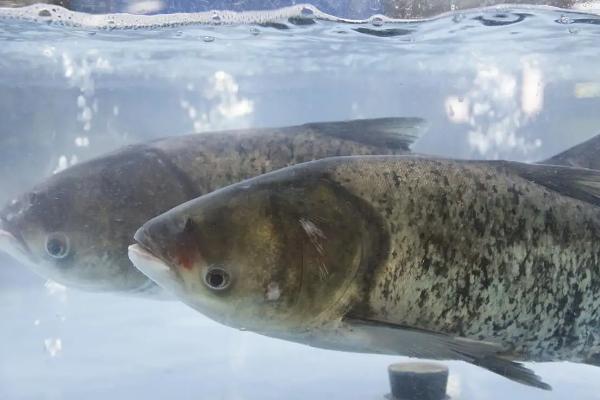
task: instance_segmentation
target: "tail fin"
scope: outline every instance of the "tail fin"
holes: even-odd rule
[[[428,125],[424,119],[418,118],[391,118],[363,119],[335,122],[309,123],[302,126],[323,135],[336,137],[341,139],[350,140],[368,145],[388,148],[396,150],[404,150],[409,152],[411,146],[422,134],[426,129]]]
[[[546,160],[539,162],[539,164],[558,165],[600,170],[600,134],[590,139],[565,151]]]

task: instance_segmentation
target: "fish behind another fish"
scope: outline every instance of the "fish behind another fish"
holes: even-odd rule
[[[173,137],[127,147],[105,156],[73,166],[49,178],[11,203],[0,212],[0,249],[10,254],[42,276],[68,286],[88,290],[160,297],[163,293],[155,284],[133,266],[127,257],[127,246],[132,243],[135,230],[150,218],[186,201],[224,186],[289,165],[330,156],[360,154],[405,154],[426,125],[420,118],[381,118],[377,119],[318,123],[282,128],[228,131]]]

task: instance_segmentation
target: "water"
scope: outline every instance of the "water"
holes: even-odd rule
[[[390,21],[378,16],[365,21],[342,21],[301,6],[267,15],[249,15],[239,25],[226,12],[175,16],[134,17],[72,14],[55,6],[36,6],[25,11],[0,10],[0,147],[1,203],[52,173],[125,144],[196,131],[290,125],[307,122],[391,116],[419,116],[430,121],[430,130],[416,145],[415,151],[449,157],[534,161],[544,159],[600,132],[600,56],[596,48],[600,35],[600,18],[589,9],[565,10],[546,7],[508,6],[455,12],[427,20]],[[45,282],[3,255],[0,272],[0,312],[3,322],[0,338],[0,399],[163,398],[173,395],[183,399],[219,398],[226,399],[310,398],[379,399],[388,391],[385,367],[399,357],[349,354],[318,350],[219,326],[181,304],[86,293]],[[555,389],[548,393],[518,385],[481,369],[452,361],[449,393],[453,399],[598,399],[597,368],[569,363],[531,364]]]

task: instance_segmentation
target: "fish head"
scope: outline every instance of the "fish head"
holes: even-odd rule
[[[137,228],[150,217],[165,211],[157,206],[164,203],[169,208],[181,202],[181,198],[169,200],[170,192],[164,190],[167,200],[155,201],[152,194],[157,192],[156,183],[145,182],[142,177],[130,172],[135,170],[138,175],[149,169],[133,156],[96,161],[73,166],[50,177],[8,204],[0,213],[0,251],[4,251],[41,276],[67,286],[89,291],[130,293],[137,294],[157,286],[131,264],[127,256],[127,249]],[[158,183],[163,178],[156,174]],[[132,185],[137,181],[139,186]]]
[[[329,182],[317,179],[263,182],[259,179],[228,187],[185,203],[147,222],[135,234],[136,245],[129,248],[130,258],[136,267],[173,295],[210,318],[229,326],[267,334],[304,329],[318,325],[331,310],[341,305],[359,268],[367,266],[377,239],[368,235],[373,228],[360,212],[351,198]]]

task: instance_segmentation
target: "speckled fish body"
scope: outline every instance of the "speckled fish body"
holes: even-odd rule
[[[49,178],[13,202],[0,212],[0,247],[42,276],[72,287],[94,291],[104,291],[157,297],[161,292],[155,284],[131,265],[127,257],[127,249],[137,228],[147,220],[185,201],[238,181],[293,164],[330,156],[358,154],[403,154],[409,151],[409,145],[415,140],[424,121],[417,118],[381,118],[381,119],[318,123],[282,128],[229,131],[173,137],[128,147],[94,160],[76,165]]]
[[[565,360],[597,364],[600,347],[600,171],[500,161],[463,161],[421,158],[412,156],[356,157],[326,159],[294,166],[233,185],[184,204],[147,222],[136,234],[137,245],[130,247],[130,257],[136,266],[170,292],[205,315],[231,326],[328,349],[406,355],[424,358],[465,360],[522,383],[548,389],[547,384],[514,360],[539,361]],[[232,283],[223,290],[216,290],[223,282]]]
[[[331,181],[368,203],[381,219],[386,243],[385,256],[372,266],[357,282],[358,302],[353,305],[365,317],[480,340],[502,343],[509,351],[535,361],[564,360],[583,361],[600,352],[600,172],[501,162],[456,162],[452,161],[381,158],[377,159],[350,159],[323,165]],[[578,173],[581,180],[589,180],[580,193],[577,186]]]

